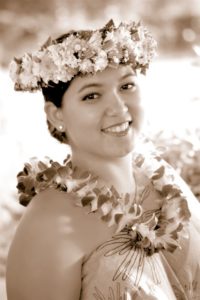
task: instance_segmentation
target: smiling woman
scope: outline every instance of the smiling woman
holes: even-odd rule
[[[142,128],[143,112],[137,75],[146,71],[155,54],[156,43],[145,27],[134,22],[121,23],[118,27],[111,21],[100,30],[71,32],[55,40],[50,40],[38,51],[13,61],[11,71],[16,90],[31,91],[42,89],[45,100],[45,110],[51,134],[60,141],[70,146],[71,152],[62,165],[48,158],[42,162],[35,159],[25,164],[24,168],[18,175],[19,202],[28,207],[20,223],[10,248],[7,266],[7,286],[8,300],[52,300],[58,300],[159,299],[197,299],[200,293],[200,277],[199,242],[200,238],[199,205],[185,184],[168,164],[160,158],[159,154],[149,143],[139,142],[138,138]]]
[[[72,81],[70,86],[63,96],[62,108],[56,109],[52,103],[46,101],[46,111],[50,122],[57,128],[61,124],[66,128],[65,132],[72,150],[72,162],[86,168],[88,162],[94,167],[98,160],[104,160],[110,157],[113,159],[123,156],[131,152],[133,148],[134,136],[140,127],[141,111],[139,92],[136,86],[134,72],[130,75],[131,66],[122,66],[117,69],[109,68],[94,75],[89,75],[82,77],[77,77]]]

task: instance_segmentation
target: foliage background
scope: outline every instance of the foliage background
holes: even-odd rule
[[[15,175],[22,168],[23,162],[28,160],[32,156],[42,157],[47,155],[61,161],[66,155],[66,149],[51,138],[47,131],[41,96],[37,94],[14,93],[8,74],[8,65],[13,56],[20,56],[26,51],[36,49],[50,35],[54,37],[72,28],[97,28],[112,18],[117,22],[131,19],[140,20],[151,29],[159,45],[159,56],[148,72],[147,78],[141,81],[143,98],[146,109],[146,123],[144,128],[145,134],[149,136],[158,147],[165,146],[164,156],[177,170],[190,186],[195,195],[200,199],[200,126],[199,122],[200,100],[199,82],[200,72],[200,0],[122,0],[83,0],[15,0],[0,0],[0,139],[1,146],[0,167],[0,190],[1,194],[0,205],[0,299],[6,300],[5,285],[5,267],[8,249],[16,227],[23,212],[23,208],[18,205],[15,187],[16,183]]]

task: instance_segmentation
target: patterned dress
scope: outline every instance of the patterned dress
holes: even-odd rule
[[[177,248],[173,253],[163,250],[148,257],[143,249],[136,249],[128,232],[123,231],[113,236],[102,244],[89,255],[84,261],[82,275],[82,292],[81,299],[88,300],[92,299],[99,300],[116,300],[143,299],[174,300],[172,299],[183,300],[195,300],[200,299],[200,235],[191,223],[189,226],[189,236],[182,237],[180,244],[181,248]]]
[[[20,194],[20,200],[25,206],[36,193],[49,187],[54,187],[68,193],[73,193],[77,199],[76,205],[89,208],[94,212],[101,212],[102,220],[107,222],[108,226],[117,225],[118,229],[115,234],[92,251],[84,260],[82,267],[82,286],[80,300],[129,300],[133,299],[178,300],[200,300],[200,230],[197,211],[197,219],[193,218],[187,204],[194,201],[191,195],[185,191],[184,183],[180,181],[173,169],[153,152],[148,155],[135,155],[133,161],[134,177],[137,183],[137,189],[133,200],[127,194],[123,197],[119,195],[115,189],[104,188],[103,190],[98,189],[96,185],[97,179],[89,174],[80,174],[74,179],[70,159],[65,160],[65,165],[50,161],[26,164],[24,169],[18,176],[18,187]],[[154,197],[155,207],[148,206],[148,199]],[[200,211],[199,204],[195,207]]]

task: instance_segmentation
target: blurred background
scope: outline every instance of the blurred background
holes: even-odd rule
[[[71,29],[88,28],[97,28],[112,18],[117,22],[133,19],[137,21],[141,20],[152,32],[158,43],[158,56],[145,77],[142,81],[142,94],[146,110],[146,134],[153,140],[156,146],[165,146],[164,158],[172,164],[187,182],[198,199],[200,199],[200,81],[200,0],[194,0],[102,0],[14,0],[0,0],[0,135],[0,147],[1,151],[0,160],[1,165],[0,174],[0,299],[6,300],[5,285],[5,267],[8,249],[17,225],[24,209],[17,203],[16,184],[16,174],[23,168],[23,163],[33,156],[43,157],[47,155],[62,162],[66,155],[67,149],[49,136],[44,113],[42,96],[38,93],[28,93],[14,92],[12,83],[9,78],[8,68],[11,58],[20,56],[25,52],[35,50],[50,36],[55,37]]]

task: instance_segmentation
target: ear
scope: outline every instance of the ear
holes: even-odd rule
[[[48,121],[56,128],[59,129],[59,126],[63,125],[63,115],[61,109],[61,108],[56,107],[52,102],[48,101],[45,103],[44,109],[47,116]]]

